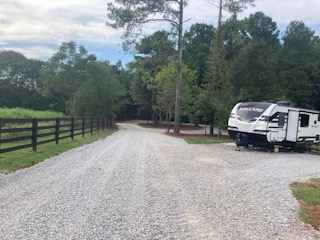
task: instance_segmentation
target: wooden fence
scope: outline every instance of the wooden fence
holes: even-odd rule
[[[6,119],[0,118],[0,154],[6,153],[28,148],[32,148],[35,153],[39,145],[55,142],[58,145],[60,140],[71,138],[73,140],[75,136],[80,136],[84,137],[88,134],[93,134],[94,132],[112,128],[112,120],[105,118],[66,118],[44,119]]]

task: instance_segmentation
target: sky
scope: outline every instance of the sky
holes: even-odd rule
[[[96,54],[100,60],[108,60],[114,63],[120,60],[125,63],[129,62],[133,57],[131,53],[124,52],[122,49],[122,30],[116,30],[106,26],[106,21],[107,3],[114,0],[1,0],[0,5],[0,50],[14,50],[23,53],[28,57],[46,60],[54,53],[62,42],[70,41],[74,41],[81,45],[85,46],[90,52]],[[257,11],[262,11],[276,21],[281,31],[285,31],[286,26],[293,20],[302,20],[318,34],[320,34],[320,0],[256,0],[256,6],[248,9],[240,17],[244,17]],[[211,6],[208,2],[213,0],[190,0],[185,15],[190,20],[187,24],[186,29],[192,24],[198,22],[212,24],[216,24],[217,18],[217,11],[212,4]],[[147,27],[146,34],[169,27],[163,24],[152,24]]]

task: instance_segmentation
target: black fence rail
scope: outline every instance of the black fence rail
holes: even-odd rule
[[[22,149],[31,148],[36,153],[38,146],[53,142],[59,144],[60,140],[71,138],[72,140],[77,136],[85,137],[86,135],[112,128],[113,124],[112,119],[104,118],[65,118],[43,119],[8,119],[0,118],[0,154],[17,151]]]

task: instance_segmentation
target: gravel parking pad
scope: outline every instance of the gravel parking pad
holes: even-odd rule
[[[320,157],[306,154],[274,154],[248,151],[236,152],[232,146],[227,144],[213,145],[188,145],[181,139],[169,137],[158,132],[128,125],[122,125],[122,129],[107,139],[72,150],[29,169],[22,170],[12,174],[0,176],[0,239],[11,240],[60,239],[186,239],[235,240],[309,240],[320,239],[319,234],[298,220],[297,215],[298,206],[289,189],[289,184],[302,178],[320,176]]]

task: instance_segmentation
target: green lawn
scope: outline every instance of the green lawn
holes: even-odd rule
[[[319,230],[320,230],[320,180],[318,179],[311,179],[310,181],[303,183],[295,183],[291,185],[291,189],[293,193],[293,194],[299,202],[301,207],[299,211],[299,213],[301,220],[308,224],[310,224],[315,228]]]
[[[65,115],[62,113],[50,111],[38,111],[29,109],[19,108],[0,108],[0,118],[55,118],[62,117]]]
[[[95,141],[106,137],[110,135],[116,131],[114,130],[106,130],[108,131],[97,133],[92,134],[94,135],[88,135],[84,138],[81,136],[76,137],[73,142],[71,139],[61,140],[59,144],[51,143],[44,145],[38,147],[38,152],[34,153],[31,149],[27,149],[9,153],[4,154],[0,154],[0,172],[7,173],[12,172],[16,170],[29,167],[45,160],[53,156],[55,156],[66,151]]]
[[[184,137],[185,141],[190,144],[218,144],[231,142],[231,140],[229,139],[224,138],[210,137]]]
[[[317,152],[320,153],[320,146],[318,143],[317,145],[313,145],[311,148],[313,151],[317,153]]]

